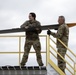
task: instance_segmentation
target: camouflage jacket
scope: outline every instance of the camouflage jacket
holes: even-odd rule
[[[59,26],[57,33],[55,33],[51,32],[51,35],[56,38],[60,39],[67,47],[68,45],[69,33],[69,29],[67,25],[65,24],[63,24]],[[65,48],[61,43],[57,40],[57,48]]]
[[[22,24],[21,27],[22,28],[28,26],[29,28],[32,27],[37,27],[37,25],[39,30],[29,31],[28,33],[26,30],[26,39],[33,40],[39,39],[39,35],[37,34],[41,33],[41,29],[40,26],[41,26],[40,22],[36,20],[32,22],[29,20],[28,20]]]

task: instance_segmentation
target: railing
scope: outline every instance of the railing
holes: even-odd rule
[[[25,35],[0,35],[0,38],[8,38],[9,37],[9,38],[17,38],[18,39],[18,51],[12,51],[12,52],[11,51],[10,52],[9,51],[7,52],[7,51],[0,51],[0,54],[18,54],[18,62],[20,66],[20,63],[22,58],[21,58],[21,54],[23,54],[25,52],[21,51],[21,43],[22,42],[21,39],[22,37],[25,37]],[[40,37],[45,37],[45,39],[47,39],[47,36],[46,35],[40,35]],[[46,54],[46,52],[47,50],[44,51],[41,51],[42,54]],[[32,53],[35,54],[35,51],[32,51],[30,52],[32,54]],[[47,59],[46,59],[46,62],[47,62]],[[47,40],[44,40],[47,41]],[[48,57],[46,56],[46,57]],[[41,42],[41,41],[40,42]],[[47,46],[47,45],[46,45]],[[9,46],[8,47],[9,47]],[[24,46],[23,46],[24,47]],[[47,47],[46,48],[47,48]],[[47,64],[47,63],[46,64]]]
[[[49,62],[53,68],[61,75],[65,75],[57,66],[52,60],[51,58],[50,60],[50,56],[53,55],[57,60],[57,56],[56,56],[58,54],[67,64],[73,71],[73,73],[67,66],[66,68],[71,74],[72,75],[76,75],[76,55],[71,51],[73,50],[71,50],[66,46],[65,45],[65,43],[64,45],[62,41],[58,39],[60,41],[67,49],[75,58],[75,60],[72,58],[67,54],[65,55],[74,63],[73,66],[69,63],[71,62],[69,62],[62,57],[50,43],[50,39],[56,46],[56,43],[47,35],[40,35],[40,37],[45,37],[46,41],[46,51],[41,51],[41,53],[45,53],[46,55],[46,64],[47,66]],[[7,37],[11,38],[14,37],[18,39],[18,51],[13,51],[11,52],[7,51],[9,52],[5,51],[4,52],[0,51],[0,54],[18,54],[18,62],[20,66],[21,58],[21,54],[25,53],[22,51],[21,50],[21,45],[22,39],[21,41],[22,37],[25,37],[25,35],[0,35],[0,38],[9,38]],[[50,49],[50,48],[55,52],[53,53]],[[36,53],[33,51],[31,52],[29,53]],[[54,53],[56,53],[56,55],[55,54]]]
[[[54,57],[57,57],[54,54],[51,53],[51,51],[50,51],[50,46],[52,46],[50,45],[50,36],[47,35],[47,63],[49,63],[59,73],[59,75],[66,75],[58,68],[57,65],[53,62],[53,60],[50,58],[50,56],[52,54]],[[47,64],[48,65],[48,64]]]
[[[70,54],[66,54],[66,55],[73,63],[73,67],[70,62],[69,62],[60,55],[56,50],[50,43],[50,39],[56,46],[56,44],[52,39],[51,37],[47,36],[48,37],[47,41],[48,39],[48,51],[49,49],[48,54],[49,54],[48,57],[49,58],[48,61],[49,63],[50,59],[50,52],[52,56],[53,55],[57,60],[57,57],[54,53],[58,54],[67,64],[70,68],[70,70],[67,66],[66,68],[68,71],[68,73],[69,71],[71,75],[76,75],[76,60],[74,60],[71,56],[68,55]],[[59,38],[58,40],[66,49],[67,47],[67,49],[74,57],[76,59],[76,55],[71,51],[73,50],[70,50]],[[60,74],[65,75],[64,73],[62,74],[59,70]],[[50,50],[51,47],[52,50]],[[54,52],[52,52],[53,49]],[[73,69],[73,73],[72,71]],[[55,69],[56,69],[56,68],[55,67]]]

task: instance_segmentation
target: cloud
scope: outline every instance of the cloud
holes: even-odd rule
[[[47,25],[56,24],[58,19],[59,14],[60,15],[64,15],[66,20],[66,23],[71,23],[76,22],[76,9],[75,11],[76,7],[76,0],[0,0],[0,30],[3,29],[8,29],[13,28],[20,27],[20,25],[28,19],[28,16],[29,12],[35,12],[37,15],[37,20],[39,20],[40,21],[42,25]],[[70,34],[69,41],[69,46],[72,50],[72,52],[73,50],[75,54],[76,53],[75,48],[76,48],[75,44],[76,46],[75,38],[76,40],[76,27],[72,27],[74,28],[70,28],[70,32],[69,36]],[[41,35],[42,34],[46,34],[46,31],[42,31]],[[24,33],[20,33],[18,34],[22,34]],[[6,45],[5,49],[7,47]],[[45,48],[44,46],[43,50]],[[41,42],[43,42],[42,40]]]

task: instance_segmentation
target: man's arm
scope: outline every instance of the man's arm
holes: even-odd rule
[[[27,25],[28,21],[26,21],[19,27],[23,28],[27,28],[28,26]]]
[[[40,22],[37,22],[37,28],[36,29],[38,34],[41,33],[42,29],[41,31],[41,26]]]
[[[48,30],[47,35],[48,33],[54,37],[57,38],[61,38],[63,36],[64,30],[64,26],[62,26],[58,29],[57,33],[56,33],[49,31]]]

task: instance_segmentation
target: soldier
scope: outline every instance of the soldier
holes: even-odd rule
[[[52,35],[54,37],[60,39],[67,47],[68,45],[69,33],[69,29],[67,25],[65,24],[65,20],[64,16],[59,16],[58,22],[60,26],[59,27],[57,33],[51,32],[49,29],[47,32],[48,35]],[[65,58],[65,55],[67,51],[67,50],[57,39],[57,48],[59,53]],[[58,67],[65,73],[66,64],[64,60],[57,54],[58,63]]]
[[[32,12],[30,13],[29,14],[29,20],[28,20],[21,25],[21,28],[25,27],[25,29],[27,29],[31,27],[37,27],[37,26],[39,27],[35,29],[35,30],[27,32],[26,30],[26,39],[24,47],[24,52],[23,57],[21,62],[21,66],[24,66],[26,64],[30,50],[30,49],[33,44],[33,47],[35,50],[37,58],[37,63],[38,61],[39,66],[43,66],[43,64],[41,54],[41,46],[39,38],[39,35],[37,34],[41,33],[41,29],[40,26],[41,26],[40,22],[36,20],[36,14]]]

